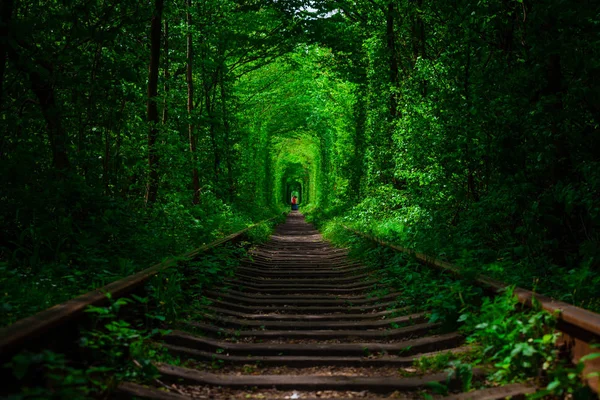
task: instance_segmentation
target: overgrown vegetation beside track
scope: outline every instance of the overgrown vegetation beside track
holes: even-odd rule
[[[20,257],[15,256],[13,262],[0,264],[2,271],[0,278],[1,303],[0,326],[4,326],[64,301],[132,274],[164,259],[173,257],[247,227],[252,221],[249,216],[235,212],[221,202],[220,209],[215,202],[214,208],[206,210],[200,207],[193,210],[183,208],[142,210],[134,215],[116,215],[110,210],[104,210],[107,217],[86,231],[72,232],[64,237],[65,243],[70,243],[70,250],[64,261],[56,260],[50,262],[41,254],[37,254],[38,259],[26,269],[19,263]],[[273,227],[280,219],[257,225],[247,233],[250,240],[257,243],[267,239]],[[42,247],[47,240],[40,236],[38,245]],[[107,236],[106,240],[100,240],[100,236]],[[260,218],[272,216],[259,214]],[[180,274],[175,268],[171,273]],[[59,258],[65,253],[56,253]],[[141,220],[146,221],[146,225],[141,224]]]
[[[326,237],[338,245],[350,248],[350,255],[378,271],[379,281],[402,294],[398,297],[395,308],[408,307],[410,312],[429,311],[429,321],[441,323],[440,330],[445,332],[458,330],[467,336],[467,342],[472,347],[468,352],[455,354],[441,354],[429,359],[421,359],[414,365],[423,371],[447,370],[452,374],[463,374],[462,382],[468,382],[463,390],[468,391],[479,385],[529,381],[545,388],[532,398],[561,398],[572,395],[574,399],[597,399],[596,395],[581,380],[584,360],[600,357],[600,351],[583,358],[578,365],[570,365],[561,354],[557,342],[561,334],[555,328],[556,316],[544,311],[535,302],[532,309],[522,308],[510,289],[492,299],[473,280],[478,274],[477,267],[467,271],[460,277],[441,272],[420,263],[413,257],[349,233],[339,225],[330,224],[326,230]],[[472,382],[469,377],[475,367],[489,368],[487,382]],[[443,385],[437,385],[433,388],[441,394],[447,393],[448,389]],[[374,296],[386,293],[374,292]],[[597,376],[597,372],[587,377]]]
[[[359,231],[388,243],[397,245],[426,253],[440,259],[450,261],[461,269],[462,273],[467,276],[485,275],[513,285],[529,289],[577,306],[589,309],[596,312],[600,311],[600,284],[599,277],[594,270],[585,266],[579,269],[568,270],[563,266],[554,265],[544,267],[545,271],[541,273],[534,265],[539,259],[528,258],[517,260],[510,256],[503,257],[503,251],[490,249],[477,251],[470,251],[465,248],[461,250],[450,240],[444,243],[441,239],[418,232],[406,231],[403,224],[394,220],[373,220],[362,218],[353,212],[346,216],[328,219],[321,213],[316,212],[308,217],[321,227],[328,237],[342,239],[349,233],[342,226],[349,226]]]
[[[40,353],[27,352],[16,355],[8,366],[17,382],[21,394],[13,396],[11,400],[57,399],[86,400],[92,398],[111,398],[113,391],[121,381],[156,382],[159,377],[154,362],[169,362],[176,365],[180,362],[161,348],[160,342],[161,336],[170,332],[166,327],[178,320],[185,320],[207,304],[202,294],[204,290],[222,282],[226,277],[231,277],[241,257],[245,255],[251,243],[258,243],[267,239],[271,232],[270,224],[261,224],[250,230],[249,235],[252,242],[244,241],[234,244],[229,243],[210,250],[194,260],[179,262],[177,266],[167,269],[156,275],[146,285],[145,296],[133,295],[115,300],[109,295],[109,306],[90,307],[86,310],[91,320],[80,339],[78,353],[83,355],[84,364],[75,364],[64,355],[47,350]]]

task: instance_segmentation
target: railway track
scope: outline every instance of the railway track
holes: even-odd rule
[[[440,397],[451,399],[503,399],[509,396],[517,398],[536,391],[532,385],[518,384],[484,388],[470,393],[459,393],[465,378],[457,374],[424,371],[414,367],[416,359],[450,353],[455,355],[468,354],[471,350],[460,333],[455,331],[442,331],[439,323],[430,323],[426,312],[417,312],[409,307],[399,306],[396,300],[402,294],[382,286],[375,277],[375,271],[347,257],[346,250],[331,247],[299,212],[291,212],[284,224],[278,226],[270,241],[255,248],[240,262],[235,274],[208,290],[192,295],[202,306],[163,327],[169,330],[161,339],[160,348],[169,355],[154,364],[160,375],[143,383],[121,382],[109,398],[181,399],[200,398],[222,399],[395,398],[409,399],[436,396],[432,390],[436,383],[450,388],[450,393]],[[60,324],[70,324],[69,334],[60,341],[62,348],[72,348],[77,338],[74,314],[66,313],[59,319],[54,313],[53,329],[29,329],[28,333],[19,334],[19,328],[6,332],[8,340],[2,339],[3,362],[7,355],[32,343],[37,331],[37,347],[43,348],[45,339],[57,343],[56,335],[68,331]],[[471,379],[484,380],[486,370],[473,369]],[[43,315],[29,320],[41,326],[45,323]],[[137,284],[139,289],[141,277],[126,280]],[[50,333],[44,338],[38,337],[41,331]],[[113,285],[122,289],[126,282]]]

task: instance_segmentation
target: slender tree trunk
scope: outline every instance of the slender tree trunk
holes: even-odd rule
[[[38,99],[39,104],[47,125],[47,131],[52,152],[53,162],[53,167],[57,170],[63,172],[69,169],[70,165],[67,153],[67,145],[68,140],[67,135],[61,123],[61,120],[56,102],[54,89],[48,81],[43,79],[37,71],[34,71],[29,74],[33,91]],[[48,70],[48,75],[52,72]]]
[[[357,100],[354,106],[355,132],[353,136],[353,152],[351,164],[351,168],[349,178],[349,184],[351,191],[352,200],[356,203],[361,202],[361,180],[365,172],[364,163],[365,141],[365,131],[367,116],[367,88],[364,84],[359,87],[356,98]]]
[[[62,179],[66,171],[70,169],[70,163],[68,157],[68,136],[62,125],[60,113],[56,101],[55,90],[50,81],[53,68],[51,64],[37,61],[33,67],[30,63],[24,63],[21,56],[15,48],[11,46],[8,40],[9,28],[14,6],[14,0],[3,0],[0,4],[0,34],[0,58],[0,98],[2,94],[7,57],[11,59],[17,66],[21,70],[29,76],[31,88],[37,99],[47,125],[47,132],[52,153],[52,166],[59,172],[58,177]]]
[[[212,87],[209,82],[204,85],[205,99],[206,109],[209,121],[209,133],[211,144],[213,148],[214,160],[213,168],[214,172],[214,180],[213,184],[216,188],[218,186],[219,178],[220,158],[220,154],[217,141],[216,132],[215,120],[213,107],[213,103],[211,97],[211,91]]]
[[[9,27],[12,17],[14,2],[13,0],[2,0],[0,7],[0,107],[2,104],[4,76],[8,59],[9,35]]]
[[[156,201],[158,190],[158,174],[159,158],[157,153],[156,144],[158,136],[159,113],[157,103],[157,94],[161,39],[161,30],[163,6],[164,0],[155,0],[155,7],[154,14],[151,21],[151,44],[148,85],[147,118],[150,124],[150,128],[148,136],[148,154],[149,174],[146,195],[146,205],[150,206]]]
[[[420,36],[420,47],[421,53],[420,55],[422,59],[427,59],[426,44],[426,40],[425,25],[423,20],[422,15],[419,14],[417,19]],[[423,79],[422,84],[422,93],[425,98],[427,95],[428,81],[425,79]],[[422,0],[418,0],[418,7],[420,11],[422,8]]]
[[[547,85],[545,89],[545,93],[554,99],[545,107],[550,115],[551,127],[555,152],[556,161],[553,165],[551,174],[554,182],[569,176],[573,169],[570,151],[569,141],[565,134],[564,129],[560,130],[559,122],[563,117],[563,94],[565,91],[564,79],[561,66],[561,60],[560,55],[553,54],[548,57],[546,75]]]
[[[233,178],[233,169],[231,159],[232,156],[231,153],[233,149],[230,143],[230,129],[226,101],[225,78],[225,66],[223,66],[221,72],[220,87],[221,97],[222,115],[224,132],[225,150],[225,158],[227,170],[228,190],[228,198],[231,202],[233,198],[234,187]]]
[[[389,76],[388,91],[388,111],[382,124],[381,132],[375,135],[376,139],[371,142],[375,152],[374,154],[373,167],[377,172],[377,178],[381,184],[386,184],[391,183],[397,186],[397,181],[393,174],[394,164],[393,152],[394,150],[393,135],[395,126],[393,122],[397,119],[398,113],[398,104],[397,93],[399,77],[399,67],[396,46],[395,21],[397,12],[395,8],[395,3],[390,0],[385,11],[386,21],[386,29],[388,72]]]
[[[78,142],[78,154],[83,150],[85,155],[88,147],[93,147],[93,141],[86,132],[94,123],[94,119],[97,115],[96,90],[96,80],[98,71],[100,67],[102,52],[101,50],[103,46],[102,42],[96,44],[94,52],[94,59],[90,69],[90,75],[88,87],[89,89],[86,100],[87,106],[84,114],[80,113],[80,118]],[[94,168],[88,160],[91,158],[83,156],[84,161],[78,164],[80,175],[87,179],[92,178],[88,172],[90,168]],[[74,93],[73,104],[78,104],[76,100],[79,96]],[[99,142],[102,142],[102,133],[98,130]],[[106,157],[103,161],[103,168],[105,167],[106,161]],[[106,181],[107,177],[105,174],[104,178]],[[110,134],[106,131],[105,135]],[[87,144],[85,141],[87,138]]]
[[[398,82],[399,71],[395,42],[394,13],[395,15],[394,2],[389,2],[386,18],[387,20],[386,28],[387,46],[389,58],[390,88],[391,92],[389,102],[389,113],[392,120],[397,116],[397,96],[395,92]]]
[[[115,191],[121,194],[125,193],[120,184],[121,162],[122,164],[121,149],[122,139],[121,132],[123,128],[124,113],[126,102],[124,97],[121,102],[118,121],[118,125],[116,130],[115,145],[115,149],[113,159],[113,168],[112,168],[114,175],[113,181],[114,183]]]
[[[191,27],[192,29],[192,15],[191,17],[192,0],[187,0],[187,39],[187,64],[186,77],[188,94],[187,105],[188,116],[190,120],[188,126],[188,132],[190,149],[192,160],[192,174],[193,204],[198,204],[200,191],[199,177],[197,165],[198,164],[196,139],[194,131],[194,125],[192,121],[192,114],[194,106],[193,101],[194,96],[193,75],[193,45]]]
[[[104,148],[103,167],[103,178],[105,193],[105,195],[109,195],[110,181],[109,177],[110,157],[110,123],[108,128],[105,128],[104,135],[104,140],[105,144]]]
[[[207,69],[207,65],[209,65],[209,58],[207,46],[202,46],[201,51],[201,57],[202,61],[201,66],[202,85],[204,101],[204,107],[206,111],[206,115],[208,120],[209,136],[213,153],[213,179],[212,184],[215,189],[218,188],[220,162],[219,149],[217,139],[216,119],[214,115],[213,103],[211,93],[216,87],[216,82],[217,80],[214,73]]]
[[[471,133],[472,119],[470,115],[471,102],[470,89],[470,79],[471,57],[471,44],[469,40],[466,52],[466,59],[464,85],[465,98],[467,106],[467,126],[465,130],[467,136],[465,143],[465,158],[467,166],[467,195],[475,202],[479,202],[479,196],[476,185],[475,176],[475,170],[473,158],[471,152],[472,144]]]
[[[165,56],[164,69],[164,80],[165,80],[163,89],[165,93],[163,102],[162,125],[166,125],[168,118],[168,101],[169,85],[170,73],[169,66],[170,68],[169,60],[169,43],[168,38],[169,36],[168,21],[164,21],[164,52]]]

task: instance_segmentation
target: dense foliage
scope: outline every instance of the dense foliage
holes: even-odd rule
[[[5,0],[0,7],[0,172],[3,178],[0,200],[0,257],[3,319],[5,323],[107,281],[281,211],[297,191],[301,207],[319,221],[337,218],[390,239],[525,286],[536,287],[571,302],[598,309],[599,291],[600,155],[599,5],[592,2],[504,0],[434,2],[426,0],[407,1],[197,0],[137,2],[92,1],[48,2]]]
[[[312,22],[316,36],[332,47],[336,61],[335,70],[353,82],[354,105],[352,127],[334,142],[351,145],[341,153],[331,149],[331,175],[336,189],[328,202],[319,208],[317,217],[343,216],[345,221],[393,241],[434,254],[526,287],[535,287],[570,302],[600,309],[599,238],[600,162],[598,52],[596,44],[600,36],[599,6],[588,2],[526,1],[437,2],[421,0],[415,2],[337,1],[333,8],[318,9],[327,23]]]

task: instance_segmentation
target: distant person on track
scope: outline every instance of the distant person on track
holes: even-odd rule
[[[292,208],[292,210],[298,210],[297,198],[296,196],[292,196],[291,204]]]

